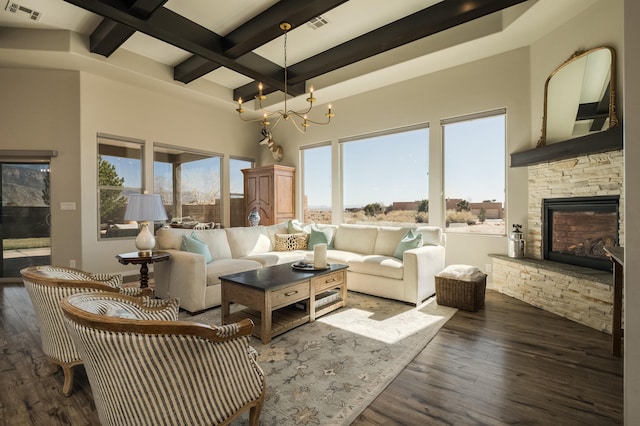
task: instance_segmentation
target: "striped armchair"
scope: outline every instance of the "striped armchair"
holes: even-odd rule
[[[265,395],[265,376],[256,361],[255,351],[249,344],[253,323],[249,320],[218,327],[177,320],[178,299],[170,299],[161,307],[145,307],[137,298],[109,293],[86,293],[72,295],[61,302],[67,327],[83,358],[101,425],[198,425],[227,424],[249,408],[249,424],[257,426]]]
[[[63,298],[71,294],[90,291],[123,292],[129,294],[140,292],[140,288],[122,288],[122,276],[118,274],[94,274],[75,269],[48,265],[46,266],[33,266],[21,270],[22,278],[34,308],[40,331],[43,352],[51,362],[61,366],[64,374],[63,394],[68,397],[71,393],[73,384],[73,367],[82,363],[80,356],[68,334],[63,322],[63,315],[59,303]]]

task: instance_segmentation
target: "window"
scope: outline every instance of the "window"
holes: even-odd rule
[[[342,157],[344,223],[408,224],[423,223],[428,222],[429,154],[429,129],[425,124],[393,131],[341,141]]]
[[[494,111],[442,121],[444,146],[444,190],[446,206],[446,231],[451,232],[493,234],[505,235],[504,211],[505,191],[505,133],[506,111],[502,109]]]
[[[230,158],[229,165],[230,195],[230,227],[238,227],[245,226],[246,222],[244,192],[244,174],[242,173],[242,169],[253,168],[254,162],[250,160],[239,159],[235,158]]]
[[[100,238],[123,237],[136,237],[138,229],[136,224],[125,224],[124,217],[129,193],[141,193],[143,185],[142,150],[143,142],[129,139],[98,135],[98,183],[99,203],[98,207]]]
[[[154,148],[154,193],[160,194],[173,226],[191,227],[198,223],[222,223],[221,188],[221,157],[217,155],[156,144]]]
[[[313,222],[327,224],[332,224],[331,208],[332,204],[332,180],[331,145],[322,145],[324,146],[303,147],[301,150],[301,161],[303,173],[303,222],[308,223]]]

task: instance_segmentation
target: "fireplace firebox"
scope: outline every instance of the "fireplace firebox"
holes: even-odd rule
[[[612,265],[603,248],[618,246],[619,212],[619,196],[595,196],[591,197],[582,197],[543,199],[543,259],[608,271],[612,270]]]

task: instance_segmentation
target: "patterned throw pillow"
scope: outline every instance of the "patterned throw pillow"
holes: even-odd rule
[[[294,234],[275,234],[275,251],[282,251],[303,250],[307,249],[308,234],[300,233]]]

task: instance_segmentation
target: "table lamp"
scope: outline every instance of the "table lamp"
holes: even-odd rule
[[[153,234],[149,228],[149,221],[163,220],[167,220],[167,214],[159,194],[130,194],[126,210],[123,218],[128,221],[136,221],[141,222],[140,231],[136,238],[135,243],[140,256],[150,256],[155,244],[155,239]]]

